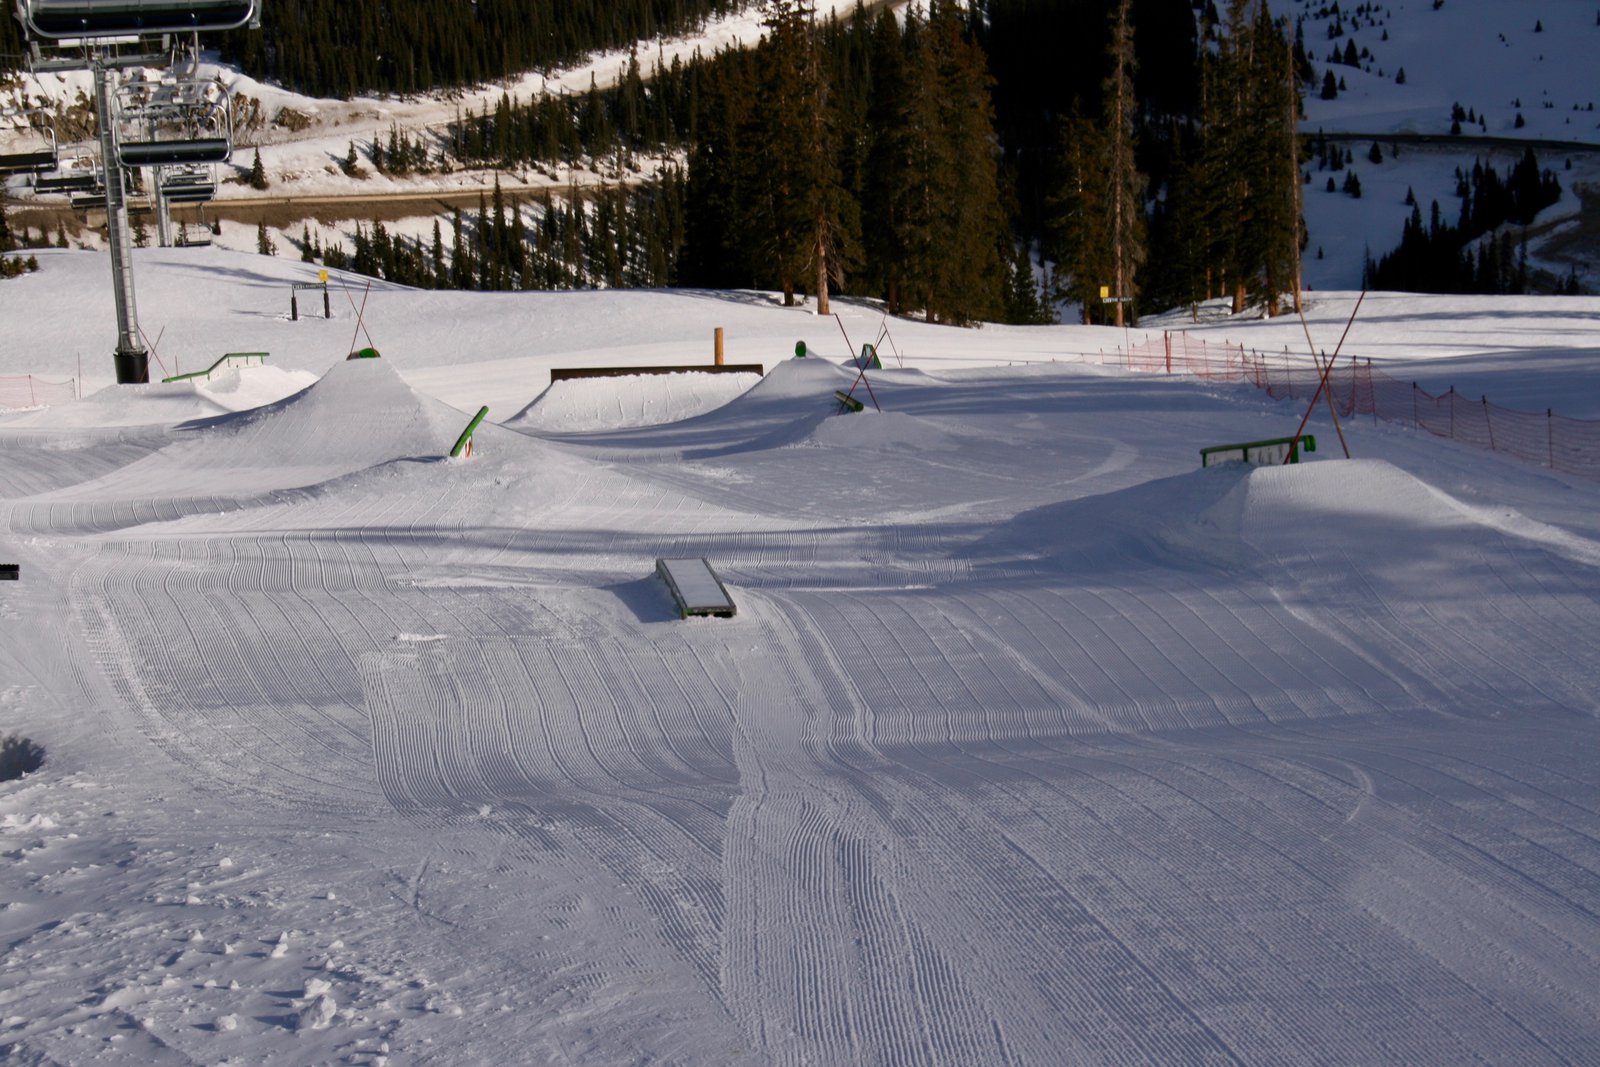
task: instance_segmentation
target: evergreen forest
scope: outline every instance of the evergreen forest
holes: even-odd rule
[[[398,175],[471,167],[523,173],[586,166],[610,177],[608,184],[519,199],[501,192],[436,224],[430,241],[396,236],[379,223],[357,229],[351,250],[303,234],[301,256],[419,286],[494,289],[659,286],[766,289],[825,305],[838,292],[884,299],[891,311],[948,323],[1051,321],[1056,300],[1078,306],[1085,322],[1127,322],[1143,308],[1178,307],[1221,296],[1277,315],[1298,301],[1305,234],[1300,199],[1315,149],[1296,136],[1301,96],[1319,84],[1299,26],[1276,16],[1266,0],[1105,0],[926,0],[907,9],[859,5],[845,17],[817,18],[803,0],[764,0],[762,44],[664,63],[635,54],[619,84],[465,109],[444,129],[402,130],[350,145],[346,166]],[[249,73],[316,96],[435,91],[573,62],[596,50],[691,28],[706,18],[751,6],[743,0],[271,0],[262,31],[227,35],[223,53]],[[1367,265],[1368,282],[1384,287],[1500,292],[1527,284],[1504,242],[1478,238],[1551,202],[1560,189],[1530,156],[1504,179],[1481,166],[1462,176],[1462,213],[1456,222],[1414,213],[1397,250]]]
[[[618,85],[526,100],[504,95],[491,107],[464,111],[446,132],[398,130],[351,149],[388,174],[473,167],[547,171],[584,164],[615,176],[619,188],[541,197],[530,204],[501,196],[456,220],[430,244],[393,237],[376,225],[358,234],[357,249],[306,247],[301,252],[416,284],[503,288],[630,284],[764,288],[825,303],[838,292],[883,298],[893,311],[943,322],[1050,321],[1054,299],[1074,300],[1088,321],[1114,321],[1147,306],[1170,306],[1222,294],[1275,311],[1298,288],[1297,121],[1301,73],[1288,26],[1262,5],[1234,0],[1221,23],[1184,0],[939,0],[898,13],[859,6],[846,18],[816,19],[799,0],[769,0],[762,45],[646,67],[636,55]]]

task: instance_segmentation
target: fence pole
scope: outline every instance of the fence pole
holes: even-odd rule
[[[1169,376],[1172,372],[1172,345],[1170,331],[1163,331],[1166,366],[1166,372]]]
[[[1549,457],[1549,463],[1551,470],[1555,469],[1553,446],[1553,409],[1547,408],[1547,437]]]
[[[33,377],[30,373],[28,376],[28,380],[30,395],[30,406],[37,406],[36,396],[33,381]]]
[[[1449,438],[1455,440],[1454,428],[1455,422],[1455,391],[1452,384],[1448,392],[1449,408]]]
[[[1418,399],[1418,386],[1416,382],[1413,382],[1413,414],[1414,426],[1420,428],[1419,404]]]
[[[1486,429],[1488,434],[1491,451],[1496,451],[1488,402],[1485,393],[1482,397],[1482,402],[1484,410]]]

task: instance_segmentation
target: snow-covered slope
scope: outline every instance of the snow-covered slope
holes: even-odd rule
[[[0,1056],[18,1064],[993,1063],[1581,1063],[1600,1042],[1600,775],[1592,755],[1600,741],[1600,486],[1386,424],[1345,424],[1356,460],[1342,460],[1322,415],[1311,426],[1327,444],[1300,467],[1198,469],[1198,447],[1291,433],[1302,412],[1244,387],[1129,375],[1089,361],[1143,333],[1067,327],[959,330],[892,322],[891,365],[868,378],[883,412],[834,414],[855,373],[835,362],[883,327],[876,308],[844,304],[840,329],[759,294],[464,294],[373,288],[365,319],[383,359],[347,361],[359,292],[331,320],[287,321],[284,286],[303,266],[219,251],[139,252],[142,299],[188,367],[238,349],[273,353],[223,390],[107,388],[78,403],[0,419],[0,561],[21,564],[21,580],[0,582],[0,725],[46,747],[46,766],[0,792]],[[1387,297],[1366,303],[1345,347],[1426,382],[1473,374],[1532,405],[1600,411],[1590,334],[1600,301]],[[37,275],[0,284],[0,372],[110,370],[101,256],[51,252]],[[638,380],[547,392],[551,366],[707,360],[715,325],[726,326],[730,359],[764,362],[769,373],[734,397],[698,374],[644,400]],[[737,617],[680,621],[653,568],[657,556],[705,556],[730,588]],[[1196,327],[1269,351],[1295,342],[1278,321]],[[1309,328],[1332,348],[1356,296],[1317,293]],[[440,458],[480,402],[492,407],[471,460]],[[262,406],[205,417],[204,406],[248,394]],[[788,358],[800,338],[824,357]]]

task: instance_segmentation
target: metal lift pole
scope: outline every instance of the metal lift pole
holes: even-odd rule
[[[148,353],[140,339],[135,296],[129,221],[123,169],[119,158],[112,101],[117,73],[98,60],[92,62],[103,170],[105,174],[107,221],[119,336],[114,356],[118,384],[145,384],[149,382]]]
[[[170,205],[164,187],[169,168],[159,167],[153,169],[152,185],[157,214],[158,230],[158,239],[160,247],[167,248],[173,247],[173,236]]]

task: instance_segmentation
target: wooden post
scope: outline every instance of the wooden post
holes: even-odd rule
[[[724,328],[719,326],[715,328],[714,335],[714,364],[717,366],[724,366]]]

